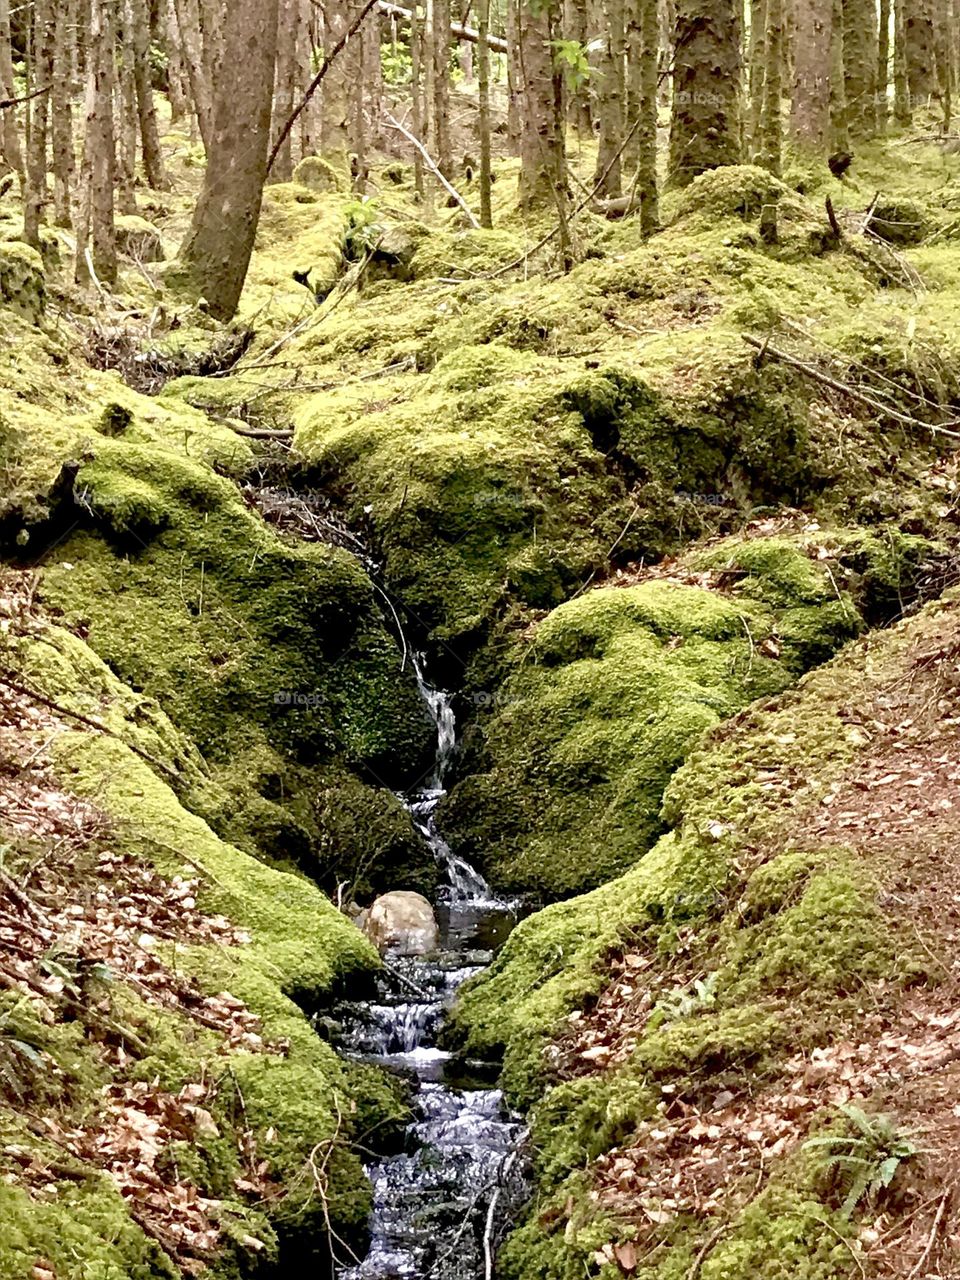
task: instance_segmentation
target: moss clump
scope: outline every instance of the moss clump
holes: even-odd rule
[[[119,252],[141,263],[154,263],[164,261],[165,257],[161,234],[157,227],[146,219],[136,215],[118,215],[115,220],[117,248]]]
[[[45,312],[45,278],[42,260],[35,250],[20,242],[4,241],[0,243],[0,306],[5,307],[30,324],[39,324]]]
[[[476,751],[481,768],[455,787],[440,818],[457,851],[477,862],[496,883],[554,898],[588,888],[621,872],[646,853],[663,828],[660,811],[665,786],[699,736],[753,699],[781,691],[807,665],[828,656],[859,630],[859,619],[848,599],[840,598],[823,568],[785,540],[765,539],[722,546],[694,562],[696,567],[736,566],[741,577],[733,599],[704,589],[654,581],[631,587],[597,589],[556,609],[538,625],[525,663],[499,694]]]
[[[334,165],[319,156],[308,156],[299,162],[294,170],[293,177],[294,182],[313,191],[321,193],[338,192],[344,189],[341,177]]]

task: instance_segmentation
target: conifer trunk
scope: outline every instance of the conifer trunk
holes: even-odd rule
[[[601,197],[618,198],[622,190],[620,151],[624,136],[624,0],[602,0],[601,13],[603,40],[597,107],[600,129],[594,182]]]
[[[684,186],[700,173],[717,166],[738,163],[740,159],[740,76],[739,20],[733,0],[677,0],[674,44],[674,94],[671,121],[669,183],[674,186]]]
[[[0,157],[6,166],[18,174],[22,184],[24,176],[23,158],[16,110],[12,108],[0,113]],[[15,97],[9,0],[0,0],[0,94],[5,100]]]
[[[869,139],[876,135],[876,121],[878,42],[876,0],[843,0],[843,55],[846,119],[851,140],[855,142]]]
[[[477,0],[478,39],[476,57],[478,85],[479,176],[480,198],[480,223],[483,228],[492,228],[491,173],[490,79],[490,61],[488,41],[490,8],[490,0]]]
[[[536,5],[525,2],[519,12],[519,57],[523,88],[521,147],[520,204],[524,207],[564,200],[566,196],[565,153],[562,128],[557,112],[561,97],[558,83],[560,74],[555,65],[552,42],[554,38],[557,13],[554,0],[537,0]]]
[[[794,69],[790,124],[792,138],[797,149],[819,159],[825,159],[830,152],[831,130],[830,84],[830,54],[833,6],[833,0],[797,0],[796,19],[796,35],[794,43]]]
[[[114,198],[116,171],[113,110],[115,29],[113,0],[91,0],[89,39],[85,51],[86,79],[85,130],[84,136],[82,213],[78,230],[76,274],[79,282],[85,282],[88,276],[86,254],[89,249],[94,270],[102,286],[114,287],[117,277],[117,260],[114,218]]]

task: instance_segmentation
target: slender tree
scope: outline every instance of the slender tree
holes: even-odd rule
[[[133,47],[135,96],[144,172],[148,186],[154,190],[169,190],[160,142],[154,99],[150,61],[151,34],[150,13],[147,0],[125,0],[125,20],[130,23]]]
[[[22,183],[24,173],[22,151],[15,110],[11,108],[0,112],[0,158],[7,167],[19,174]],[[9,0],[0,0],[0,95],[9,101],[15,97]]]
[[[842,0],[833,0],[830,51],[830,72],[831,152],[836,153],[848,152],[850,144],[846,106],[844,66],[844,25]]]
[[[797,149],[819,159],[825,159],[829,153],[831,140],[830,75],[830,52],[833,10],[833,0],[797,0],[794,48],[794,69],[790,121],[791,136]]]
[[[780,176],[782,165],[782,78],[784,55],[784,33],[783,0],[766,0],[765,62],[761,124],[761,143],[759,158],[764,167],[776,176]]]
[[[562,90],[561,75],[553,56],[553,42],[557,34],[558,9],[554,0],[524,0],[519,16],[519,36],[518,49],[523,88],[521,147],[520,204],[525,207],[549,202],[563,205],[566,198],[565,152],[562,122]]]
[[[670,183],[675,186],[685,185],[701,172],[720,165],[739,163],[740,157],[740,69],[739,20],[733,0],[677,0],[674,44],[674,90],[670,137]]]
[[[215,81],[214,130],[204,182],[193,216],[192,225],[179,254],[181,278],[197,296],[205,297],[213,315],[228,320],[235,312],[249,265],[259,219],[268,156],[278,28],[278,0],[231,0],[223,24],[223,62]]]
[[[479,152],[480,220],[482,227],[492,228],[491,173],[490,77],[490,58],[488,41],[490,12],[490,0],[478,0],[477,9],[478,37],[476,60],[478,79],[478,109]]]
[[[745,131],[748,154],[755,158],[762,153],[763,145],[762,127],[765,96],[764,85],[766,65],[767,0],[748,0],[750,20],[748,67],[749,100],[745,123]]]
[[[599,125],[598,151],[594,181],[600,195],[615,199],[621,195],[621,152],[624,139],[624,0],[601,0],[601,12],[603,36],[597,96],[597,114]]]
[[[85,52],[86,82],[82,207],[77,236],[76,277],[82,282],[88,278],[88,253],[99,283],[109,287],[115,286],[117,275],[117,258],[114,220],[116,168],[113,115],[115,30],[115,6],[112,0],[91,0],[89,35]]]
[[[73,223],[72,201],[76,166],[74,150],[73,123],[74,109],[73,98],[76,91],[74,73],[74,55],[77,12],[76,0],[61,0],[53,33],[53,80],[51,94],[51,130],[54,220],[58,226],[70,228]]]
[[[433,0],[433,53],[434,61],[432,106],[434,117],[433,139],[434,157],[441,172],[446,177],[451,177],[453,169],[451,146],[450,115],[450,59],[451,55],[450,34],[451,7],[450,0]]]
[[[47,200],[47,156],[50,112],[49,106],[53,75],[54,14],[51,0],[34,0],[32,8],[33,89],[40,91],[30,102],[30,124],[27,142],[27,179],[24,196],[24,241],[40,250],[40,228]]]
[[[876,127],[879,134],[886,134],[889,114],[888,94],[890,74],[890,42],[891,0],[879,0],[879,22],[878,33],[876,89],[877,93],[876,112]]]
[[[119,123],[116,151],[116,203],[119,213],[128,215],[137,213],[135,188],[139,122],[136,99],[135,60],[132,31],[131,0],[123,0],[120,12],[120,48],[115,89],[115,118]]]
[[[920,104],[937,92],[935,41],[932,7],[932,0],[907,0],[904,10],[904,36],[907,76],[911,105]]]
[[[659,226],[659,213],[657,159],[659,25],[657,0],[639,0],[640,45],[639,49],[640,69],[637,142],[637,189],[639,193],[641,229],[643,235],[651,235]]]
[[[910,125],[912,117],[907,64],[906,35],[906,14],[907,0],[894,0],[894,116],[896,123],[902,127]]]
[[[876,0],[843,0],[843,46],[844,90],[848,131],[853,142],[871,138],[876,135],[878,40]]]
[[[189,81],[197,123],[204,146],[208,154],[213,141],[214,128],[213,115],[213,91],[208,67],[205,61],[201,27],[199,0],[174,0],[178,30]]]

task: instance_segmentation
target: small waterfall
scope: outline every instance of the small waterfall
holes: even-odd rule
[[[343,1006],[339,1011],[341,1049],[404,1074],[417,1085],[405,1151],[366,1166],[374,1190],[367,1257],[339,1270],[340,1280],[492,1280],[495,1247],[526,1194],[525,1166],[521,1154],[526,1132],[518,1117],[507,1114],[501,1092],[468,1077],[436,1043],[444,1013],[453,1001],[458,987],[485,967],[516,921],[516,904],[499,900],[479,872],[453,853],[437,829],[435,816],[456,744],[456,725],[450,697],[425,682],[420,657],[413,657],[420,692],[438,729],[434,768],[425,786],[401,798],[450,881],[436,906],[442,937],[440,952],[428,958],[391,956],[379,980],[376,1001]]]

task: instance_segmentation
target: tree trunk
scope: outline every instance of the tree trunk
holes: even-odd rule
[[[762,129],[764,98],[764,82],[766,67],[766,46],[767,0],[748,0],[750,16],[749,55],[748,80],[749,86],[749,108],[746,131],[747,154],[755,158],[763,151]]]
[[[59,226],[67,228],[72,226],[72,196],[76,168],[73,133],[73,107],[74,85],[72,44],[76,22],[76,0],[61,0],[61,12],[54,26],[53,65],[53,85],[51,97],[51,118],[52,168],[54,183],[54,221]]]
[[[203,49],[200,22],[200,12],[198,0],[174,0],[181,45],[188,74],[197,122],[205,150],[209,154],[213,141],[214,128],[213,119],[213,88],[203,57]]]
[[[24,176],[24,166],[16,110],[13,108],[0,112],[0,157],[6,166],[17,173],[22,183]],[[0,0],[0,95],[7,100],[15,97],[14,76],[12,54],[9,0]]]
[[[451,13],[450,0],[433,0],[434,12],[433,48],[434,56],[434,126],[433,137],[434,157],[441,172],[448,179],[453,173],[450,127],[450,27]]]
[[[479,36],[476,57],[478,80],[479,181],[480,193],[480,221],[483,228],[492,228],[491,175],[490,76],[490,60],[488,43],[490,0],[478,0],[477,19]]]
[[[910,126],[912,118],[907,66],[905,17],[905,0],[894,0],[894,117],[897,124],[902,127]]]
[[[618,198],[622,192],[620,151],[624,134],[624,0],[602,0],[602,16],[603,46],[600,71],[597,107],[600,128],[594,184],[598,184],[598,195],[607,198]]]
[[[117,259],[114,220],[115,155],[113,110],[115,33],[113,18],[115,10],[113,0],[92,0],[89,37],[86,49],[86,89],[82,211],[77,238],[76,276],[80,283],[88,279],[86,255],[89,248],[94,270],[102,286],[114,287],[117,277]]]
[[[735,4],[730,0],[677,0],[674,46],[674,90],[670,140],[670,184],[683,187],[700,173],[717,166],[738,163],[740,159],[740,69],[739,24]]]
[[[556,201],[562,204],[566,197],[565,154],[562,125],[557,119],[558,84],[559,74],[555,66],[552,43],[557,10],[551,0],[537,0],[535,8],[527,1],[518,13],[519,29],[519,57],[523,86],[523,99],[519,196],[521,206],[526,208]]]
[[[134,71],[138,122],[144,171],[148,186],[153,190],[169,190],[169,185],[162,156],[153,93],[150,60],[151,34],[148,0],[129,0],[129,7],[134,53]]]
[[[121,12],[119,72],[115,93],[116,103],[115,116],[120,125],[116,160],[116,202],[118,211],[124,215],[136,214],[135,182],[139,123],[136,98],[135,59],[132,31],[132,0],[122,0]]]
[[[332,64],[323,82],[322,105],[321,150],[345,174],[349,167],[352,128],[350,118],[352,98],[348,69],[347,49]],[[347,0],[329,0],[325,6],[324,48],[326,57],[350,27],[350,17]]]
[[[935,58],[937,83],[942,112],[941,127],[944,133],[949,132],[952,113],[953,80],[952,53],[952,7],[951,0],[933,0],[936,5],[934,30],[935,34]]]
[[[791,133],[796,149],[818,159],[826,159],[830,151],[831,133],[830,88],[830,54],[833,0],[797,0],[796,38],[794,44],[794,76],[791,109]]]
[[[423,30],[419,15],[419,5],[413,0],[411,10],[410,40],[411,56],[411,85],[412,105],[411,110],[414,135],[424,141],[423,53]],[[414,148],[414,178],[415,190],[422,199],[425,193],[423,157],[418,149]]]
[[[520,40],[520,15],[519,8],[520,0],[506,0],[506,31],[508,48],[507,59],[507,87],[508,97],[507,120],[507,141],[510,154],[516,156],[521,154],[523,127],[523,111],[524,91],[522,71],[519,60]]]
[[[879,0],[879,15],[876,90],[877,94],[876,109],[876,122],[877,132],[882,135],[886,133],[889,115],[888,92],[889,84],[891,0]]]
[[[282,128],[294,109],[297,89],[298,68],[297,63],[299,15],[300,5],[298,0],[280,0],[280,15],[278,41],[274,114],[277,127]],[[277,182],[287,182],[292,179],[293,167],[292,131],[284,140],[275,160],[271,173],[271,180]]]
[[[230,0],[223,27],[223,64],[216,81],[213,142],[203,185],[190,230],[180,252],[181,277],[197,295],[205,297],[214,316],[225,321],[233,316],[238,304],[254,244],[262,200],[269,146],[278,21],[278,0]]]
[[[765,39],[765,60],[760,163],[778,178],[781,174],[782,164],[782,128],[781,119],[783,51],[783,0],[767,0],[767,17]]]
[[[32,100],[31,126],[28,134],[26,182],[24,206],[23,240],[39,251],[41,247],[39,233],[47,197],[47,151],[50,111],[50,93],[42,93]],[[34,0],[32,17],[33,47],[33,80],[28,82],[29,90],[42,89],[53,84],[53,28],[55,20],[51,0]]]
[[[848,152],[850,144],[847,120],[844,68],[844,28],[842,0],[833,0],[830,53],[831,153]]]
[[[640,43],[639,48],[640,74],[639,123],[637,133],[637,190],[639,194],[641,231],[644,236],[652,234],[659,226],[659,212],[657,162],[658,85],[659,23],[657,0],[639,0]]]
[[[167,92],[171,113],[170,123],[173,128],[185,117],[190,107],[184,85],[187,75],[183,60],[177,22],[172,0],[161,0],[161,14],[167,62]]]
[[[922,103],[937,91],[935,51],[935,39],[931,0],[907,0],[904,9],[905,23],[904,23],[906,66],[911,105],[915,106]]]
[[[875,0],[843,0],[843,40],[844,86],[847,123],[852,142],[870,139],[876,135],[876,106],[877,94],[876,75],[878,56],[877,14]]]

